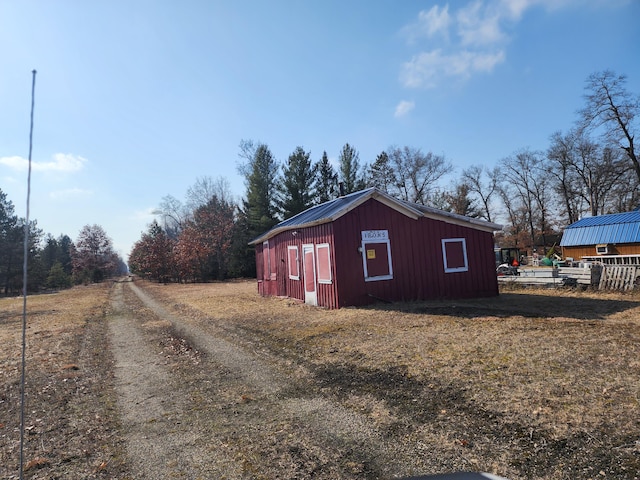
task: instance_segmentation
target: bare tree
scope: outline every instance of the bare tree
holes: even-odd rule
[[[395,175],[396,182],[394,191],[400,199],[416,203],[427,204],[430,197],[434,192],[438,181],[453,170],[451,163],[442,156],[429,152],[425,154],[419,149],[406,146],[401,148],[397,147],[392,147],[388,149],[387,153]]]
[[[610,200],[608,204],[606,213],[619,213],[632,211],[640,206],[640,181],[634,177],[627,178],[628,182],[618,182],[611,191]]]
[[[480,217],[492,223],[492,217],[491,212],[492,208],[491,203],[492,198],[498,191],[498,186],[499,170],[497,167],[491,170],[481,166],[472,166],[462,172],[462,179],[468,188],[468,193],[477,196],[482,206],[477,210]]]
[[[189,218],[189,211],[180,201],[171,195],[165,195],[162,199],[158,208],[152,211],[152,213],[160,218],[160,224],[164,230],[171,239],[176,239],[184,227],[185,223]]]
[[[502,189],[502,197],[504,202],[512,205],[509,209],[514,211],[522,210],[525,218],[531,247],[535,247],[537,235],[541,235],[544,246],[550,223],[549,212],[551,200],[547,186],[546,171],[543,164],[543,153],[524,149],[501,161],[503,180],[506,184]]]
[[[618,151],[614,151],[612,148],[602,147],[587,138],[579,137],[576,146],[576,161],[574,165],[575,170],[581,182],[581,187],[578,193],[582,196],[589,206],[590,214],[594,216],[604,213],[611,192],[616,185],[623,181],[632,173]]]
[[[558,131],[551,136],[551,144],[547,151],[547,157],[550,166],[549,173],[554,186],[554,189],[559,198],[567,224],[571,224],[579,220],[581,212],[583,211],[583,199],[579,193],[579,179],[574,167],[576,163],[575,154],[575,134],[571,133],[564,135]]]
[[[615,197],[634,198],[626,190],[635,188],[638,182],[629,163],[620,150],[598,144],[579,131],[573,131],[566,135],[556,132],[551,138],[552,142],[547,152],[550,173],[554,181],[554,189],[559,196],[567,217],[568,224],[578,220],[582,214],[588,213],[594,216],[618,209]],[[631,177],[634,181],[630,182]]]
[[[626,75],[617,75],[612,71],[606,70],[591,74],[587,80],[585,99],[586,103],[585,107],[579,111],[580,116],[579,127],[581,131],[591,130],[601,128],[606,142],[619,145],[631,162],[638,179],[640,180],[640,162],[638,158],[634,141],[638,128],[637,119],[640,115],[640,97],[633,95],[625,89]]]
[[[525,247],[525,238],[529,237],[526,233],[527,229],[527,222],[528,218],[527,211],[518,195],[516,194],[514,186],[509,181],[505,181],[497,184],[497,191],[501,198],[506,210],[508,221],[503,233],[500,234],[505,241],[506,245],[514,247]]]
[[[104,229],[99,225],[85,225],[80,232],[71,253],[73,268],[73,274],[77,282],[99,282],[113,274],[117,273],[120,259],[114,250],[112,240],[107,235]]]
[[[256,142],[251,140],[241,139],[239,146],[240,151],[237,155],[244,160],[237,164],[237,168],[239,173],[245,177],[250,176],[250,167],[255,155],[257,147],[261,145],[261,142]]]
[[[207,176],[197,177],[194,184],[188,188],[186,196],[187,200],[186,206],[189,211],[193,212],[200,207],[209,203],[214,197],[221,201],[231,203],[235,203],[233,198],[228,180],[223,177],[214,178]]]

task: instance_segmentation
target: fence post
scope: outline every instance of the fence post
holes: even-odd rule
[[[599,264],[593,264],[590,269],[591,273],[591,279],[590,283],[591,287],[597,289],[601,288],[601,280],[603,276],[603,269],[604,271],[603,265]]]

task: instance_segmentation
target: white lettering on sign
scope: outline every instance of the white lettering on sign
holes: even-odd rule
[[[363,242],[364,241],[387,240],[389,239],[388,230],[370,230],[368,231],[362,231],[361,233]]]

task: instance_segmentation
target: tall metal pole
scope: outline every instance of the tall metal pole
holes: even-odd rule
[[[27,191],[26,208],[26,216],[24,228],[23,271],[23,303],[22,326],[22,346],[21,373],[20,422],[20,445],[19,476],[20,480],[23,480],[24,464],[24,442],[25,420],[25,411],[26,355],[27,293],[28,278],[27,271],[28,262],[29,224],[30,202],[31,176],[31,167],[33,136],[34,114],[35,81],[37,71],[33,69],[32,74],[31,108],[30,121],[29,148],[28,163]]]

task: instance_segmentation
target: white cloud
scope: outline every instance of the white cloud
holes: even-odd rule
[[[45,172],[50,171],[65,172],[69,173],[81,170],[88,161],[88,160],[80,156],[69,154],[58,153],[53,155],[53,160],[46,162],[40,162],[32,161],[32,170]],[[28,169],[28,159],[17,156],[0,157],[0,165],[5,165],[11,169],[19,171]]]
[[[448,12],[448,4],[442,8],[436,5],[427,11],[420,11],[418,15],[418,22],[409,25],[403,29],[410,42],[412,42],[422,37],[430,38],[438,34],[446,38],[448,37],[448,32],[451,21],[451,18]]]
[[[28,160],[18,156],[13,156],[9,157],[0,157],[0,165],[4,165],[14,170],[20,170],[25,169],[28,165]]]
[[[420,87],[429,88],[435,87],[443,77],[453,77],[466,78],[477,72],[490,72],[498,64],[504,61],[505,57],[504,52],[500,50],[493,52],[478,52],[463,50],[451,53],[444,53],[441,49],[425,52],[416,55],[402,66],[401,80],[405,87],[416,88]]]
[[[575,0],[472,0],[450,12],[448,3],[443,6],[435,5],[428,10],[419,12],[417,21],[404,28],[410,44],[417,39],[428,38],[428,48],[413,54],[412,58],[401,66],[400,82],[407,88],[433,88],[448,79],[467,79],[478,73],[491,73],[495,67],[505,61],[512,31],[528,10],[536,5],[550,10],[577,1]]]
[[[467,47],[483,47],[500,43],[505,41],[506,37],[505,33],[501,29],[501,22],[503,15],[501,10],[490,4],[486,6],[480,1],[475,1],[457,12],[456,18],[457,24],[457,29],[461,45]]]
[[[416,102],[403,100],[396,107],[394,115],[397,119],[406,115],[415,108],[415,103]]]
[[[519,20],[523,15],[525,10],[537,3],[539,3],[539,0],[501,0],[501,7],[506,13],[508,17],[514,20]],[[560,0],[552,0],[552,2],[547,2],[556,4],[560,3]]]
[[[72,198],[85,197],[93,195],[93,191],[84,189],[76,188],[72,188],[68,189],[50,192],[48,196],[52,199],[57,200]]]

